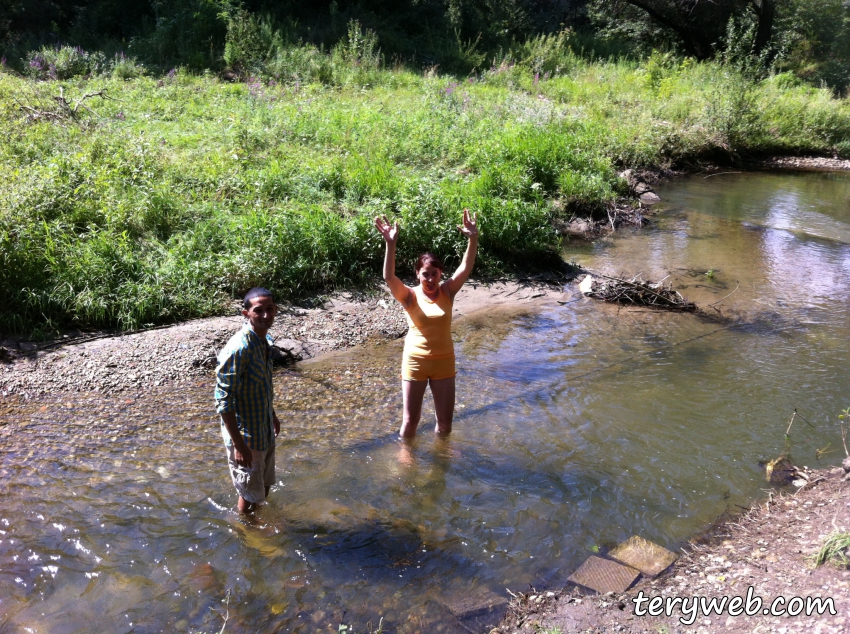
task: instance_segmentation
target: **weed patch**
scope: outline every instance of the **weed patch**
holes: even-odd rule
[[[850,145],[850,105],[828,92],[775,76],[757,82],[726,66],[655,56],[642,66],[634,62],[589,62],[572,55],[563,35],[537,39],[480,75],[462,78],[385,69],[374,36],[353,22],[343,43],[329,53],[294,45],[261,21],[246,21],[244,38],[229,40],[229,53],[247,76],[234,84],[176,69],[161,78],[151,77],[131,59],[94,60],[78,51],[44,51],[32,79],[0,72],[0,162],[5,178],[0,205],[0,330],[17,331],[68,325],[137,327],[221,312],[231,298],[260,283],[286,298],[363,283],[379,275],[383,246],[371,223],[377,213],[400,219],[404,229],[397,260],[402,273],[423,250],[434,250],[450,267],[459,262],[465,244],[456,229],[464,206],[478,212],[482,234],[477,272],[495,274],[519,265],[550,262],[561,246],[552,224],[554,216],[599,213],[625,189],[617,172],[624,167],[667,167],[708,155],[736,157],[763,152],[847,152]],[[69,105],[99,91],[110,98],[84,100],[77,117],[29,118],[27,108],[45,111],[61,94]],[[94,75],[92,64],[106,64]]]

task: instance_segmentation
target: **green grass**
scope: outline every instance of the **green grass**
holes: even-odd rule
[[[824,541],[819,551],[811,557],[816,567],[824,564],[830,562],[842,567],[847,567],[850,563],[848,556],[850,552],[850,533],[840,531],[836,531],[829,535]]]
[[[850,146],[850,102],[779,75],[754,85],[723,66],[657,59],[644,63],[586,62],[568,54],[559,56],[553,77],[533,54],[526,64],[501,63],[479,76],[461,79],[361,66],[339,53],[325,60],[311,58],[309,69],[325,64],[322,70],[273,81],[251,79],[233,84],[180,72],[164,78],[118,74],[45,82],[0,73],[0,167],[4,176],[0,208],[0,331],[48,330],[68,325],[134,327],[220,313],[229,299],[260,283],[285,298],[359,284],[379,276],[384,246],[372,226],[373,215],[384,214],[402,220],[398,269],[405,274],[420,251],[433,250],[455,266],[466,244],[455,228],[464,207],[478,211],[482,232],[478,273],[503,271],[522,264],[550,262],[560,243],[551,226],[552,214],[593,213],[626,190],[617,173],[622,167],[654,167],[757,153],[826,152]],[[28,120],[22,106],[55,111],[60,87],[70,102],[102,89],[110,98],[89,97],[74,120]]]

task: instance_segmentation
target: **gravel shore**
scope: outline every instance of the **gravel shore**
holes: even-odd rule
[[[69,335],[57,341],[35,342],[8,338],[0,343],[0,398],[35,398],[53,393],[84,391],[109,394],[150,389],[169,383],[180,383],[212,376],[216,363],[216,356],[227,341],[245,323],[235,303],[232,316],[203,319],[135,333],[105,333]],[[371,295],[343,293],[330,297],[313,309],[283,304],[270,334],[275,340],[276,362],[283,364],[314,358],[325,353],[361,345],[377,345],[403,336],[408,331],[403,309],[386,291],[380,290]],[[468,282],[455,299],[454,314],[455,319],[483,308],[501,304],[523,304],[556,297],[565,297],[563,286],[528,279],[524,281]]]
[[[771,157],[763,160],[753,161],[750,165],[761,168],[798,169],[831,170],[850,170],[850,159],[833,158],[823,157],[804,157],[782,156],[780,157]]]

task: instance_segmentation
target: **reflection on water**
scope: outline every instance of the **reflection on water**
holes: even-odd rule
[[[596,546],[606,548],[635,533],[674,549],[725,511],[750,502],[764,485],[759,460],[773,458],[782,448],[785,424],[794,407],[812,424],[796,427],[791,441],[797,462],[815,466],[815,449],[840,446],[836,414],[847,405],[848,293],[850,286],[850,177],[830,174],[753,174],[684,179],[660,189],[668,208],[649,229],[592,245],[569,256],[596,270],[669,280],[702,306],[721,300],[709,317],[621,309],[584,299],[507,319],[491,313],[457,326],[459,385],[455,433],[444,441],[423,430],[410,445],[398,442],[400,341],[372,351],[355,351],[275,375],[279,414],[284,424],[278,444],[279,481],[254,523],[237,517],[211,398],[212,381],[142,399],[121,399],[81,394],[14,407],[0,419],[0,623],[39,632],[75,632],[96,623],[101,631],[219,630],[227,608],[229,631],[336,631],[340,623],[353,623],[360,632],[380,619],[395,632],[458,631],[441,601],[474,590],[558,585]],[[820,464],[835,464],[842,455],[835,451]]]

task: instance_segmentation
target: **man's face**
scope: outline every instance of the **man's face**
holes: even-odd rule
[[[249,309],[243,309],[242,313],[248,320],[253,330],[258,334],[265,335],[274,322],[277,308],[272,298],[268,296],[252,298]]]

